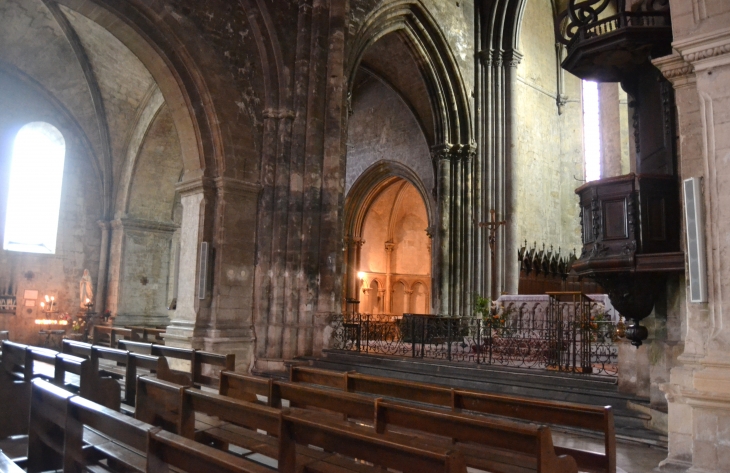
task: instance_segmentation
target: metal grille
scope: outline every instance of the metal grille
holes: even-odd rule
[[[496,320],[491,317],[457,317],[409,314],[399,316],[380,314],[345,314],[336,321],[331,348],[357,352],[527,368],[533,368],[616,377],[618,349],[615,343],[616,325],[595,315],[595,303],[580,293],[550,293],[550,302],[546,311],[517,311],[505,321]]]

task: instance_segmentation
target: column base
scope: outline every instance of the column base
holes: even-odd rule
[[[690,462],[680,461],[682,460],[670,459],[669,458],[659,463],[661,464],[655,469],[656,472],[663,473],[687,473],[689,469],[692,466]]]

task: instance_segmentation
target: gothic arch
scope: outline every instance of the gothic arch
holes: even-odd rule
[[[472,131],[469,101],[459,69],[447,41],[435,20],[418,0],[390,0],[374,11],[364,20],[353,42],[347,64],[347,73],[349,88],[353,85],[356,72],[364,54],[369,47],[385,35],[396,32],[403,37],[417,63],[428,88],[435,128],[434,141],[431,145],[450,145],[454,144],[469,145],[472,141]]]

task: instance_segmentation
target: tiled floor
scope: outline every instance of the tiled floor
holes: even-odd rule
[[[617,473],[648,473],[653,472],[660,462],[666,458],[667,454],[667,450],[659,447],[651,447],[631,442],[617,440]],[[604,447],[599,439],[587,438],[572,434],[553,432],[554,444],[558,445],[586,450],[590,450],[602,452]]]

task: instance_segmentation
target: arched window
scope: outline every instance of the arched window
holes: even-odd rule
[[[14,251],[51,254],[55,254],[59,215],[65,154],[65,141],[60,131],[51,124],[43,122],[32,122],[23,126],[17,134],[13,146],[3,246],[5,250]]]
[[[599,109],[599,102],[598,83],[590,81],[582,81],[582,90],[584,141],[585,177],[586,181],[591,181],[601,179],[601,146]]]

